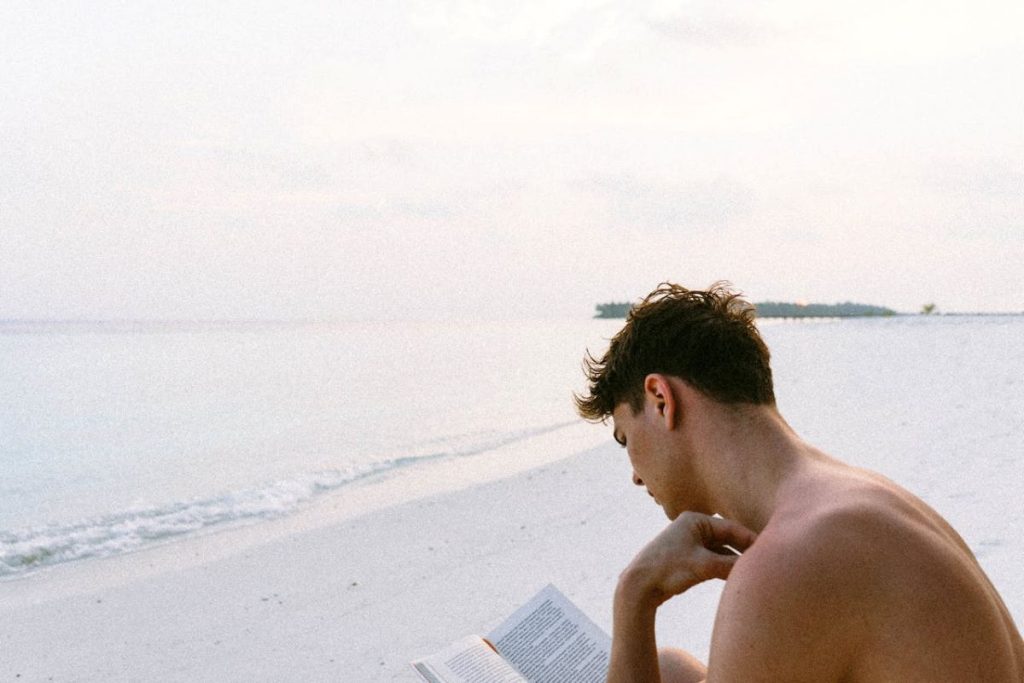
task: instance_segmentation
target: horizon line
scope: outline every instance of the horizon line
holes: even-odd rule
[[[441,317],[377,319],[369,318],[6,318],[0,317],[0,325],[19,324],[36,324],[55,325],[59,324],[80,325],[88,324],[127,325],[287,325],[293,326],[333,324],[404,322],[430,322],[449,319]],[[918,316],[923,317],[964,316],[1023,316],[1024,311],[940,311],[928,314],[917,312],[907,312],[895,311],[894,317]],[[875,316],[846,316],[849,317],[891,317],[877,315]],[[578,319],[599,319],[595,315]],[[499,319],[496,318],[478,318],[482,321]]]

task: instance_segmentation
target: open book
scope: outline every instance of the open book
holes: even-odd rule
[[[467,636],[431,656],[412,662],[414,669],[429,683],[599,683],[606,680],[611,643],[610,637],[605,633],[552,585],[548,585],[533,598],[517,610],[485,638],[478,636]]]

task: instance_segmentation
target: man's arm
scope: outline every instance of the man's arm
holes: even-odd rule
[[[706,679],[706,667],[690,654],[675,648],[657,648],[655,643],[654,614],[641,614],[630,608],[630,600],[617,591],[614,616],[612,662],[609,680],[660,681],[664,683],[700,683]],[[652,662],[657,662],[657,668],[652,668]]]
[[[738,523],[687,511],[681,515],[641,550],[620,576],[614,600],[612,646],[608,683],[638,681],[655,683],[661,680],[655,636],[655,618],[657,609],[662,603],[699,583],[714,578],[726,579],[738,558],[723,548],[728,545],[743,551],[754,543],[756,535]]]
[[[645,682],[656,682],[660,680],[659,673],[657,647],[655,637],[655,623],[656,607],[640,604],[637,596],[631,592],[632,586],[620,579],[615,595],[613,607],[613,619],[612,642],[608,679],[609,683],[624,683],[628,681]]]

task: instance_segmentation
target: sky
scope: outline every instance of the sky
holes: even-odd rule
[[[928,302],[942,311],[1024,311],[1024,4],[1017,0],[904,0],[622,1],[547,0],[272,2],[264,0],[29,2],[5,0],[0,12],[0,319],[349,319],[590,317],[597,302],[636,300],[667,279],[695,289],[725,279],[755,301],[863,302],[915,313]]]

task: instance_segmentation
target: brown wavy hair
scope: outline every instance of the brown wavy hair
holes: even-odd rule
[[[603,421],[620,403],[628,402],[636,415],[642,408],[644,398],[643,383],[646,376],[655,373],[678,377],[711,398],[726,404],[775,404],[769,351],[754,324],[755,308],[725,282],[717,282],[705,291],[689,290],[679,285],[666,282],[661,284],[630,311],[624,326],[611,340],[607,351],[599,361],[587,351],[582,365],[589,381],[589,395],[574,395],[577,411],[586,420]]]

